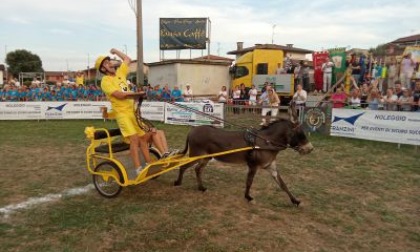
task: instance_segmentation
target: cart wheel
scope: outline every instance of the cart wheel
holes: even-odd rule
[[[105,197],[110,198],[117,196],[121,192],[122,188],[116,181],[114,177],[108,176],[97,175],[93,175],[93,182],[95,187],[100,194]],[[96,172],[105,172],[113,174],[117,178],[119,179],[120,183],[125,183],[121,172],[118,166],[114,163],[109,161],[105,161],[97,165],[94,170]]]

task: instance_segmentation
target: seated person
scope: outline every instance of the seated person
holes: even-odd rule
[[[173,102],[182,102],[184,101],[183,96],[181,91],[177,85],[175,85],[174,88],[171,93],[171,97]]]

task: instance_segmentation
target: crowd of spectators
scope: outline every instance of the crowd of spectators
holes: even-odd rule
[[[330,100],[333,104],[333,108],[344,108],[363,109],[376,110],[399,111],[415,111],[420,112],[420,80],[416,80],[413,90],[404,86],[399,80],[395,81],[393,87],[388,87],[385,93],[381,93],[380,80],[376,79],[369,81],[365,81],[360,87],[355,83],[349,95],[345,93],[341,85],[337,87],[335,92],[331,95]]]
[[[20,84],[17,80],[15,80],[5,85],[0,90],[0,101],[5,102],[15,102],[19,101],[23,102],[30,101],[104,101],[106,99],[101,89],[95,85],[78,85],[73,82],[68,82],[58,83],[54,85],[48,85],[38,80],[35,80],[28,86]]]

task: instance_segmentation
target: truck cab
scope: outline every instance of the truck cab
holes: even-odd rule
[[[265,82],[271,83],[279,95],[285,97],[291,97],[294,93],[294,78],[293,74],[276,74],[276,70],[279,63],[283,68],[284,54],[282,50],[276,49],[256,49],[246,53],[237,59],[232,71],[233,77],[232,84],[232,88],[243,83],[249,89],[253,83],[259,91],[261,89]]]

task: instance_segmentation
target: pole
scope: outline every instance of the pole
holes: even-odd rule
[[[274,36],[276,24],[273,24],[272,29],[272,44],[274,44]]]
[[[137,23],[137,76],[136,74],[137,80],[137,86],[143,87],[144,83],[143,60],[143,44],[142,23],[142,2],[141,0],[137,0],[137,11],[136,15]]]
[[[208,55],[207,59],[210,60],[210,54],[211,38],[211,21],[209,17],[208,18]]]
[[[7,54],[7,45],[5,45],[5,61],[4,59],[5,65],[5,75],[6,83],[3,84],[8,84],[8,73],[7,68],[8,68],[6,64]]]
[[[87,72],[87,76],[86,85],[89,80],[90,82],[90,68],[89,70],[90,66],[90,55],[88,52],[88,59]]]

